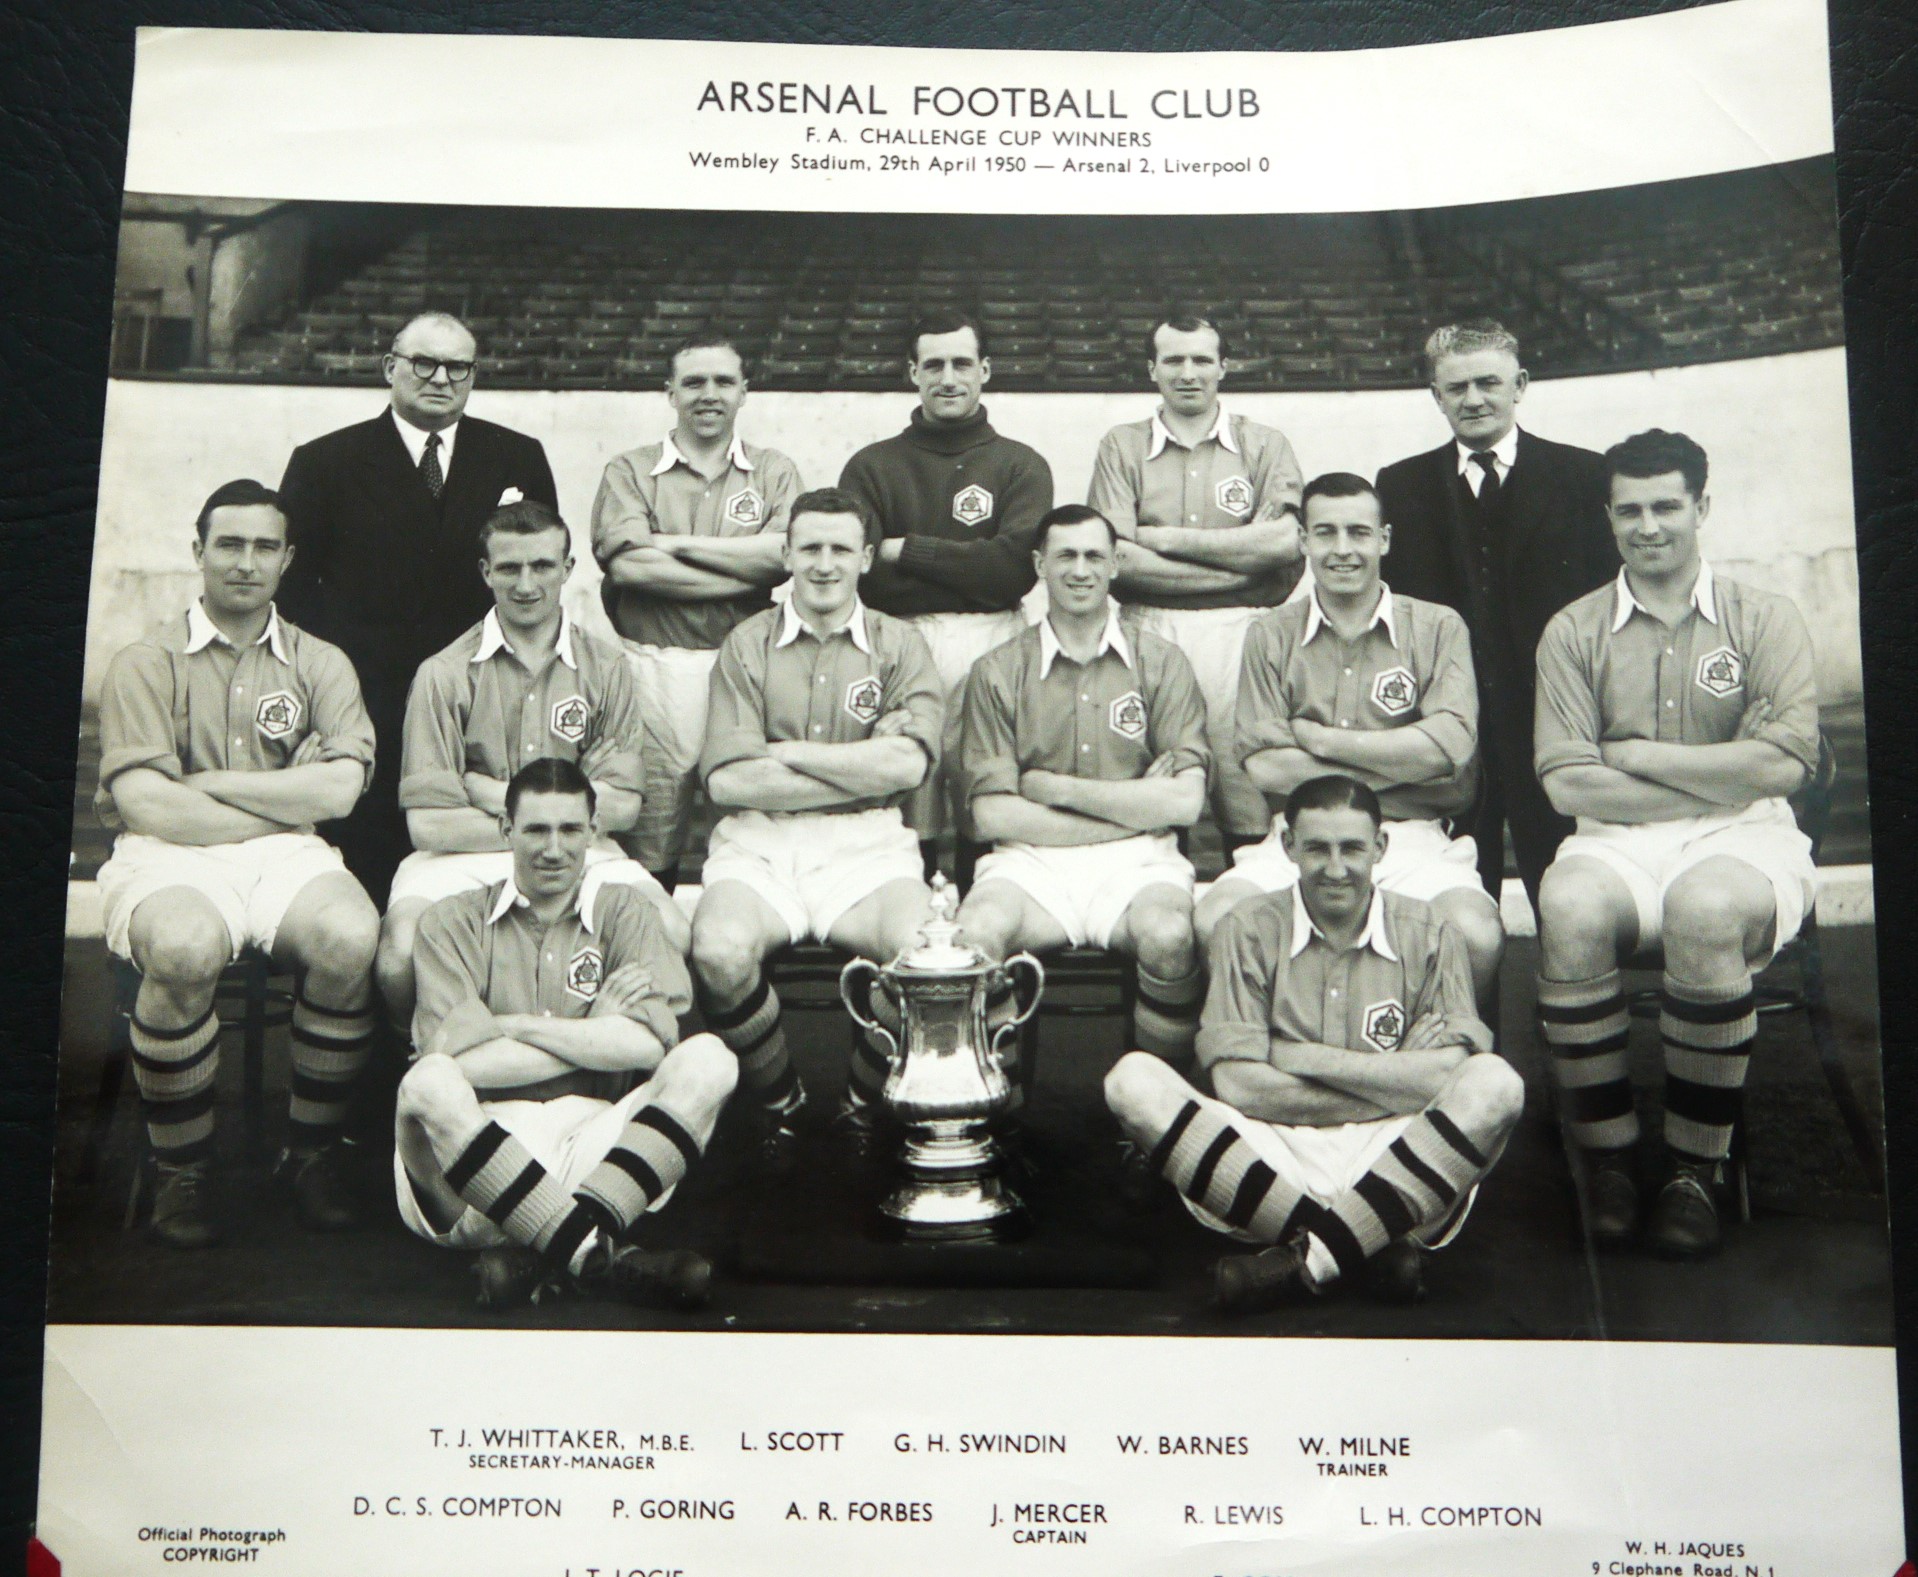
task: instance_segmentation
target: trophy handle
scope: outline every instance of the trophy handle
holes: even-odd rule
[[[871,1013],[871,991],[875,985],[884,990],[885,981],[879,967],[869,959],[854,957],[842,968],[839,984],[840,994],[850,1016],[863,1029],[883,1042],[889,1064],[899,1060],[899,1042],[895,1035]]]
[[[1044,987],[1044,970],[1038,960],[1029,953],[1022,952],[1006,960],[1001,967],[1001,971],[1014,985],[1015,1015],[994,1028],[991,1035],[990,1048],[992,1055],[1003,1062],[1004,1049],[1020,1027],[1036,1012]],[[1028,976],[1030,984],[1023,1003],[1019,1002],[1018,980],[1022,971]]]

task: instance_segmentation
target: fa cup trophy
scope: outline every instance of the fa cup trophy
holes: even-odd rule
[[[913,1240],[973,1240],[1001,1235],[1021,1216],[1023,1205],[1001,1177],[1005,1159],[990,1134],[989,1121],[1008,1106],[1012,1093],[1004,1061],[1019,1028],[1036,1010],[1045,978],[1039,962],[1024,952],[998,964],[958,936],[956,894],[941,874],[933,879],[931,914],[917,940],[886,967],[855,958],[841,971],[840,992],[852,1017],[886,1046],[891,1066],[883,1098],[907,1131],[901,1158],[903,1178],[881,1205],[881,1213]],[[987,1032],[987,1000],[1002,983],[1013,986],[1014,1013]],[[871,991],[880,992],[896,1011],[897,1034],[868,1010]]]

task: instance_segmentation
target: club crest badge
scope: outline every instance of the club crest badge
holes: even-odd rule
[[[845,693],[844,708],[847,714],[862,724],[869,725],[876,721],[880,714],[883,692],[880,680],[872,675],[850,683]]]
[[[573,955],[568,964],[565,977],[566,990],[572,995],[589,1000],[597,997],[604,975],[603,956],[597,948],[585,947]]]
[[[1402,1004],[1395,998],[1368,1005],[1364,1013],[1362,1035],[1367,1044],[1381,1052],[1395,1051],[1400,1045],[1406,1032],[1406,1016]]]
[[[550,727],[555,736],[576,746],[584,740],[591,709],[582,697],[570,696],[555,703],[552,709]]]
[[[1254,506],[1254,492],[1249,480],[1241,476],[1234,476],[1222,480],[1216,485],[1215,496],[1218,508],[1226,514],[1242,517],[1250,514]]]
[[[299,727],[302,714],[302,704],[298,697],[287,691],[277,691],[260,698],[256,707],[256,727],[264,738],[278,741],[287,738]]]
[[[1410,670],[1401,666],[1382,671],[1375,676],[1371,691],[1371,699],[1378,710],[1389,716],[1401,716],[1413,709],[1417,702],[1418,696],[1416,680]]]
[[[953,518],[970,528],[979,526],[992,516],[994,505],[993,493],[974,483],[954,495],[952,507]]]
[[[1147,725],[1147,715],[1141,694],[1134,689],[1114,700],[1109,707],[1109,726],[1113,732],[1128,740],[1137,741],[1144,737]]]
[[[1723,697],[1743,687],[1743,658],[1730,647],[1720,647],[1704,655],[1699,659],[1696,672],[1696,683],[1700,688],[1717,697]]]
[[[748,488],[735,494],[727,501],[724,511],[726,519],[731,523],[739,526],[757,528],[763,523],[765,515],[764,501],[756,490]]]

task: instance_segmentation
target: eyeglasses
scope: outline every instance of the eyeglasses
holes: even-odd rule
[[[395,353],[397,360],[409,366],[415,376],[422,382],[431,382],[443,368],[450,383],[457,385],[467,382],[473,375],[475,363],[471,361],[451,361],[422,356],[408,356]]]

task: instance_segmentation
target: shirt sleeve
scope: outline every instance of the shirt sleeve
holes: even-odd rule
[[[1771,702],[1772,716],[1751,737],[1770,743],[1815,773],[1819,759],[1819,725],[1814,658],[1810,635],[1798,610],[1782,598],[1768,597],[1755,610],[1749,645],[1748,703],[1762,696]]]
[[[481,1044],[499,1035],[498,1025],[483,999],[477,975],[478,945],[471,926],[478,912],[469,905],[444,901],[431,906],[422,917],[415,937],[413,961],[417,995],[412,1027],[414,1058],[436,1051],[449,1054]],[[434,1044],[444,1029],[442,1044]]]
[[[1125,463],[1123,430],[1115,428],[1104,435],[1099,444],[1086,497],[1088,506],[1100,512],[1110,521],[1121,537],[1135,538],[1138,525],[1139,479]]]
[[[621,899],[606,906],[606,971],[636,963],[650,976],[651,990],[627,1016],[653,1033],[663,1048],[670,1050],[679,1040],[679,1019],[692,1005],[692,990],[684,959],[668,942],[651,901],[632,888],[601,887],[600,903],[617,891]]]
[[[792,504],[803,491],[803,482],[796,466],[789,458],[776,452],[762,452],[755,464],[760,471],[766,511],[761,534],[783,534],[788,529]]]
[[[1038,521],[1052,508],[1053,483],[1049,465],[1036,452],[1028,451],[1008,470],[993,536],[963,541],[909,531],[902,539],[899,571],[935,584],[976,604],[980,611],[998,611],[1016,606],[1037,581],[1032,555]]]
[[[1214,936],[1210,952],[1210,982],[1196,1042],[1196,1059],[1202,1069],[1224,1060],[1269,1061],[1271,1034],[1271,1003],[1274,984],[1272,964],[1268,957],[1267,934],[1243,907],[1225,917]]]
[[[148,767],[178,781],[184,771],[174,730],[172,665],[168,652],[144,640],[119,652],[110,664],[103,683],[100,704],[101,762],[99,783],[105,791],[120,774],[135,767]]]
[[[599,671],[600,687],[592,725],[592,737],[580,760],[581,769],[590,780],[632,793],[642,793],[642,726],[632,670],[622,657],[615,657]]]
[[[1156,658],[1148,701],[1149,741],[1154,758],[1171,752],[1173,773],[1211,766],[1211,753],[1207,742],[1204,700],[1189,662],[1178,648],[1167,643],[1155,646]]]
[[[919,742],[927,755],[929,773],[937,770],[940,758],[945,706],[945,689],[923,636],[908,624],[890,620],[887,627],[895,633],[898,642],[883,683],[882,714],[903,709],[908,714],[903,733]]]
[[[1561,610],[1548,625],[1538,647],[1535,716],[1535,768],[1541,777],[1554,769],[1570,765],[1603,763],[1599,747],[1602,726],[1597,695],[1579,650],[1577,627],[1568,610]]]
[[[1263,446],[1259,461],[1260,474],[1256,479],[1260,503],[1254,521],[1273,521],[1289,515],[1296,521],[1299,516],[1303,482],[1303,473],[1289,440],[1283,433],[1275,431]]]
[[[999,662],[982,659],[973,665],[961,690],[957,751],[962,800],[967,804],[984,795],[1018,793],[1020,770],[1016,749],[1014,703]]]
[[[401,777],[397,797],[402,809],[460,809],[472,804],[462,779],[466,768],[465,709],[470,702],[449,679],[443,664],[430,658],[417,672],[408,693],[403,729]]]
[[[760,636],[753,624],[739,626],[722,644],[709,681],[708,718],[699,761],[699,776],[703,786],[719,768],[741,760],[765,758],[768,754],[765,723],[763,666],[757,674],[752,669],[764,660],[756,651],[749,658],[747,644],[740,636],[745,630],[749,640]]]
[[[603,570],[626,549],[649,545],[656,518],[651,498],[629,457],[621,455],[606,466],[592,509],[592,553]]]
[[[1286,679],[1289,653],[1277,613],[1258,616],[1248,627],[1243,650],[1235,715],[1235,754],[1240,765],[1263,749],[1298,748],[1292,725],[1292,704]]]
[[[1442,750],[1455,773],[1469,767],[1477,755],[1478,696],[1469,638],[1462,618],[1452,609],[1439,608],[1430,630],[1426,661],[1429,677],[1420,700],[1420,717],[1416,725]]]
[[[343,651],[331,646],[318,644],[301,653],[308,692],[310,732],[320,735],[319,759],[327,761],[347,759],[359,762],[364,769],[362,791],[373,775],[376,743],[374,727],[365,706],[356,670]]]
[[[1438,921],[1429,932],[1431,941],[1424,982],[1409,1011],[1410,1022],[1435,1011],[1445,1019],[1448,1029],[1461,1032],[1476,1051],[1487,1052],[1494,1048],[1493,1031],[1479,1019],[1468,952],[1459,933],[1449,925]]]

